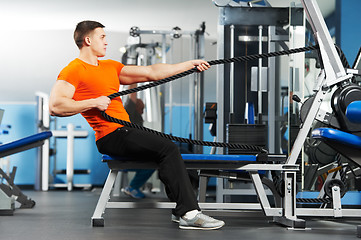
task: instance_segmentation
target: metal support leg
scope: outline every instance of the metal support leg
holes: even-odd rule
[[[91,220],[92,226],[96,226],[103,227],[104,225],[104,219],[102,216],[105,210],[107,204],[110,197],[110,194],[116,178],[119,171],[115,170],[110,170],[110,172],[108,176],[106,181],[99,199]]]
[[[121,172],[119,172],[116,178],[114,185],[114,187],[112,195],[115,197],[119,197],[120,195],[121,187],[122,183],[122,179],[121,181],[123,173]]]
[[[340,217],[342,217],[341,197],[340,194],[340,187],[338,186],[333,186],[332,188],[333,206],[334,212],[334,216],[335,218]]]
[[[68,133],[67,140],[67,156],[66,169],[67,189],[68,191],[72,191],[73,190],[73,186],[74,166],[74,125],[70,123],[68,124],[67,125],[67,129]]]
[[[125,187],[125,186],[129,186],[128,177],[128,172],[124,170],[120,171],[119,170],[114,186],[113,194],[111,194],[115,197],[119,197],[120,195],[121,189]]]
[[[284,172],[285,188],[285,195],[283,201],[283,216],[281,217],[274,217],[274,221],[281,224],[289,227],[292,229],[305,229],[305,221],[301,219],[298,219],[296,215],[296,173],[294,172]]]
[[[267,210],[270,209],[270,205],[268,199],[267,200],[267,195],[264,189],[262,182],[258,173],[259,172],[250,172],[250,175],[252,179],[257,195],[264,213],[267,217]]]
[[[15,197],[14,199],[21,204],[20,208],[33,208],[35,205],[35,201],[34,201],[30,198],[24,194],[23,194],[21,190],[18,186],[14,184],[14,174],[10,175],[13,177],[9,177],[0,167],[0,176],[6,180],[8,184],[9,185],[2,184],[0,181],[0,190],[1,190],[10,197]],[[13,172],[16,172],[16,167],[13,167]]]
[[[209,177],[201,176],[199,178],[199,194],[198,199],[199,197],[199,202],[205,202],[206,200],[206,194],[208,178]]]

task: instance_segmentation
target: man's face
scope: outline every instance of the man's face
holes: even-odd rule
[[[93,30],[88,37],[89,37],[90,42],[90,46],[94,54],[98,57],[104,57],[106,53],[106,46],[108,45],[106,39],[106,35],[103,29],[104,28],[97,28]]]

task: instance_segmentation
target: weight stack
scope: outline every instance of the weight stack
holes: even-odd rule
[[[226,138],[228,143],[234,143],[259,146],[265,148],[267,143],[267,129],[266,125],[262,124],[227,124],[226,131]],[[247,151],[238,149],[227,149],[227,153],[235,155],[240,154],[254,154],[259,152],[251,151],[252,150]]]

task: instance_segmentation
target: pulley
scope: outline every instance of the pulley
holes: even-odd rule
[[[180,28],[176,26],[176,28],[175,26],[172,30],[171,37],[175,39],[177,39],[181,37],[182,35],[181,28]]]
[[[332,180],[327,180],[324,186],[324,190],[326,195],[331,198],[332,198],[332,189],[334,186],[338,186],[340,190],[340,194],[341,198],[345,195],[346,191],[346,187],[344,183],[339,179],[330,179]]]
[[[134,37],[138,37],[140,34],[139,35],[140,29],[140,28],[136,26],[132,26],[134,27],[131,27],[129,32],[130,36]]]

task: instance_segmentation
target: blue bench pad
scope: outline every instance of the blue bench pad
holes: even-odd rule
[[[338,142],[338,143],[354,147],[361,149],[361,137],[345,132],[338,130],[330,128],[319,128],[312,131],[312,137],[316,139],[323,139],[331,141]]]
[[[208,154],[182,154],[182,156],[183,160],[188,161],[208,161],[206,162],[215,161],[229,161],[233,162],[242,161],[247,161],[254,162],[258,159],[256,155],[228,155]],[[111,160],[120,161],[130,161],[134,160],[134,159],[127,157],[117,157],[119,156],[112,157],[107,155],[103,155],[102,160],[105,161],[113,161]]]
[[[346,116],[351,122],[356,123],[361,123],[361,101],[353,101],[355,102],[351,102],[347,107],[346,112]]]
[[[44,132],[38,133],[12,142],[0,145],[0,153],[17,149],[34,143],[42,141],[51,137],[52,136],[52,132],[50,131],[46,131]]]

